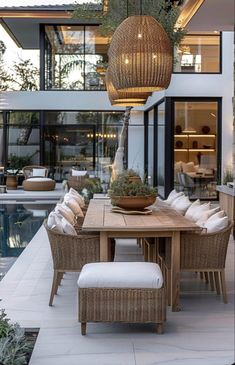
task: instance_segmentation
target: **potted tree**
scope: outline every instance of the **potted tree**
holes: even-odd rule
[[[127,170],[120,174],[119,174],[116,180],[112,182],[111,187],[110,185],[109,195],[111,199],[111,203],[124,209],[129,209],[142,210],[146,207],[151,205],[155,202],[157,193],[156,188],[151,187],[143,183],[137,173],[132,170]],[[138,179],[133,179],[133,176],[138,177]]]

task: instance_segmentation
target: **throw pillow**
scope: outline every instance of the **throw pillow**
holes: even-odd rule
[[[191,219],[193,222],[197,222],[201,216],[204,212],[209,210],[210,208],[210,202],[208,203],[206,203],[199,206],[195,209],[192,215]]]
[[[66,205],[70,208],[75,215],[79,217],[84,217],[84,215],[81,208],[76,200],[76,199],[66,196],[68,197],[65,197],[64,201]]]
[[[79,201],[79,204],[82,209],[85,205],[85,201],[82,195],[79,194],[75,189],[71,188],[70,187],[69,194],[73,194],[71,195],[76,196]]]
[[[185,195],[184,194],[183,192],[177,192],[175,189],[171,191],[166,200],[164,200],[164,202],[170,205],[171,205],[173,201],[181,196]]]
[[[224,210],[222,210],[217,213],[213,215],[208,218],[207,222],[209,222],[216,219],[221,218],[225,216],[225,214]]]
[[[32,175],[34,177],[45,177],[45,173],[47,171],[43,168],[41,169],[33,168]]]
[[[208,221],[204,224],[204,228],[208,229],[207,230],[207,233],[213,233],[218,232],[224,229],[228,226],[228,217],[226,216],[224,217],[215,219],[208,222]]]
[[[63,217],[62,220],[62,225],[63,231],[65,234],[76,235],[77,235],[77,233],[75,229],[72,224],[70,224],[68,220]]]
[[[196,210],[200,205],[201,207],[200,201],[198,198],[196,201],[192,203],[192,204],[188,209],[185,215],[185,217],[192,220],[193,215]]]
[[[47,225],[49,229],[52,229],[58,231],[59,233],[63,233],[62,220],[63,216],[61,214],[57,213],[54,211],[52,211],[49,215],[47,219]]]
[[[175,209],[180,213],[183,215],[184,215],[187,210],[192,203],[190,201],[187,196],[180,196],[179,198],[174,200],[171,206]]]
[[[60,204],[57,204],[55,208],[55,212],[60,214],[69,221],[70,224],[74,225],[76,223],[75,216],[71,209],[64,203]]]
[[[204,212],[202,214],[198,221],[195,223],[201,227],[204,227],[204,223],[212,216],[220,210],[220,208],[218,207],[211,209]]]
[[[74,169],[72,169],[72,176],[76,176],[83,177],[87,175],[87,171],[81,171]]]

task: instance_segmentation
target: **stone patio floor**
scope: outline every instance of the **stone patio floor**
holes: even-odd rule
[[[16,321],[26,328],[40,328],[39,335],[29,365],[151,365],[156,364],[173,365],[231,365],[234,361],[234,240],[230,239],[226,268],[227,287],[229,303],[225,305],[220,297],[208,290],[205,284],[193,274],[186,274],[182,276],[181,298],[182,311],[174,314],[169,308],[164,335],[157,335],[154,331],[154,326],[148,325],[118,324],[88,324],[87,336],[80,336],[80,325],[77,319],[77,273],[66,274],[52,307],[48,306],[52,277],[52,262],[48,240],[45,230],[42,226],[30,243],[5,276],[0,283],[0,307],[5,309],[12,321]],[[119,240],[117,244],[116,261],[142,261],[143,258],[135,240]]]

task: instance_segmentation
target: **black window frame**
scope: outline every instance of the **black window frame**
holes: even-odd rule
[[[174,71],[174,66],[173,69],[173,74],[186,75],[214,75],[222,74],[223,70],[223,66],[222,51],[222,43],[223,41],[222,32],[219,32],[219,34],[209,34],[211,36],[219,36],[220,43],[219,46],[219,71],[217,72],[188,72]],[[198,37],[208,36],[208,34],[189,34],[191,33],[187,34],[186,33],[186,37],[188,35]]]

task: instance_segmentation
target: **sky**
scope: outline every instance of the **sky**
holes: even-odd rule
[[[39,68],[39,50],[25,50],[17,46],[16,44],[1,25],[0,26],[0,40],[4,42],[4,43],[7,48],[3,58],[6,64],[10,67],[12,66],[13,62],[19,60],[20,58],[23,59],[28,59],[30,58],[32,63],[37,67]]]

